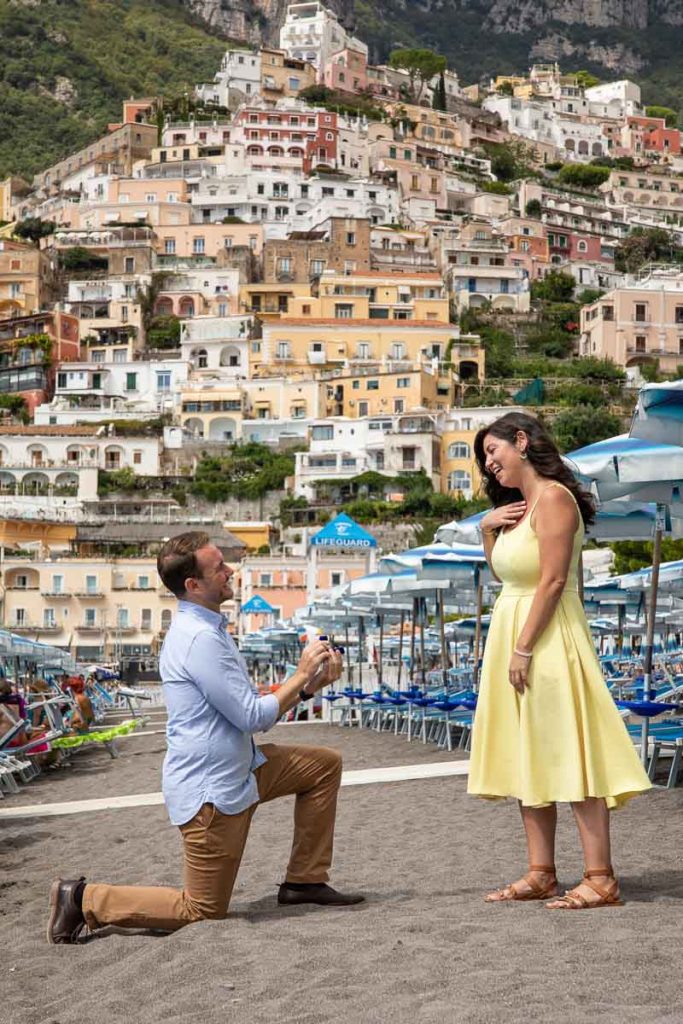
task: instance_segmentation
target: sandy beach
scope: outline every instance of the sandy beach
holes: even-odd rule
[[[200,1024],[328,1024],[433,1024],[602,1023],[683,1021],[678,968],[683,896],[683,791],[656,791],[634,801],[614,818],[614,857],[627,903],[623,908],[581,913],[550,913],[540,904],[484,905],[482,892],[518,876],[524,866],[523,837],[514,804],[492,804],[467,797],[465,776],[344,787],[340,796],[333,884],[364,891],[368,902],[349,911],[276,907],[276,885],[282,878],[291,839],[292,800],[281,800],[258,809],[227,921],[197,924],[168,937],[110,935],[75,947],[49,947],[44,938],[50,880],[83,874],[92,881],[179,885],[181,869],[180,842],[161,805],[40,818],[31,816],[31,807],[66,801],[159,791],[164,744],[159,715],[147,734],[123,740],[118,761],[99,748],[74,756],[72,768],[50,774],[0,804],[0,810],[27,806],[26,817],[0,821],[0,941],[2,945],[0,1015],[1,1024]],[[282,725],[268,736],[277,742],[330,744],[342,750],[346,769],[443,762],[463,757],[399,738],[321,725]],[[561,808],[557,864],[562,887],[577,882],[582,864],[569,809]]]

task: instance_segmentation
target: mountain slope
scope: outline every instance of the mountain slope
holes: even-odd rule
[[[200,81],[213,78],[227,44],[223,36],[196,21],[181,0],[0,0],[0,178],[12,172],[28,176],[89,142],[121,116],[121,101],[131,96],[178,95]]]

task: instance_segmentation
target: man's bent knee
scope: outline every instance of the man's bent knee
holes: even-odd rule
[[[184,901],[188,918],[188,923],[193,923],[205,920],[222,920],[228,917],[228,904],[224,901],[194,899],[186,893],[184,895]]]

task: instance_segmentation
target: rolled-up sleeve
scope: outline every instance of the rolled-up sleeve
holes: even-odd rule
[[[238,729],[247,734],[270,730],[280,716],[279,702],[274,694],[259,696],[254,692],[236,653],[232,651],[213,630],[203,630],[193,638],[186,659],[186,667],[206,701]]]

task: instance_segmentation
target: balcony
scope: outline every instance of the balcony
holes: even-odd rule
[[[101,633],[104,631],[104,626],[90,623],[82,623],[75,626],[77,632],[86,633],[90,634]]]
[[[326,353],[323,351],[308,351],[308,360],[309,364],[314,365],[325,365],[327,361]]]
[[[133,634],[137,631],[137,627],[130,625],[116,625],[110,628],[109,632],[114,634],[116,636],[124,636]]]
[[[6,589],[13,591],[36,591],[40,590],[39,585],[30,585],[12,584],[8,584]]]
[[[164,587],[159,593],[159,598],[166,600],[174,600],[176,599],[175,595],[168,591]]]
[[[74,596],[81,598],[96,599],[100,599],[105,597],[105,593],[99,590],[95,591],[79,589],[74,592]]]
[[[73,596],[70,591],[41,590],[41,596],[45,598],[56,599],[60,598],[69,599]]]

